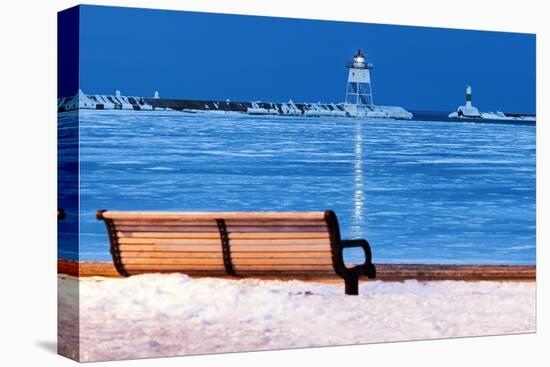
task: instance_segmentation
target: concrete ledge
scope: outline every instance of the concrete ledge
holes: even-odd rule
[[[390,281],[401,281],[409,279],[414,279],[422,281],[445,280],[455,280],[478,281],[488,280],[495,281],[536,281],[536,266],[532,265],[455,265],[409,264],[376,264],[377,270],[377,280]],[[121,277],[111,262],[81,262],[59,259],[58,264],[58,273],[82,277],[96,276],[111,277]],[[295,279],[315,281],[343,281],[337,275],[331,276],[294,276],[276,277],[276,279]],[[264,279],[273,279],[273,277],[258,277]],[[225,278],[233,278],[229,276]]]
[[[376,279],[385,280],[404,280],[408,279],[427,280],[468,280],[477,281],[486,280],[507,281],[511,280],[526,281],[536,281],[536,266],[532,265],[454,265],[420,264],[376,264],[378,274]]]

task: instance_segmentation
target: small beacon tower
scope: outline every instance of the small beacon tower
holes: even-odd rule
[[[472,90],[471,86],[468,85],[466,88],[466,106],[467,108],[471,108],[472,106]]]
[[[455,115],[460,118],[478,118],[482,116],[478,109],[472,105],[472,90],[471,86],[467,85],[466,90],[466,102],[464,106],[459,106]],[[449,115],[451,117],[455,117],[453,116]]]
[[[347,63],[347,68],[349,69],[345,104],[352,105],[370,107],[374,105],[371,85],[370,70],[373,69],[373,65],[367,62],[365,57],[359,49],[358,51],[354,56],[353,61]]]

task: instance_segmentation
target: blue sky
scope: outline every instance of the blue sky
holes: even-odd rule
[[[360,47],[375,66],[372,75],[375,104],[399,105],[412,110],[453,110],[464,101],[464,89],[467,84],[472,84],[474,105],[484,111],[495,110],[529,113],[535,113],[535,35],[525,34],[455,30],[432,28],[215,14],[112,7],[81,6],[80,21],[80,87],[88,94],[113,94],[116,88],[126,95],[152,96],[156,89],[163,98],[250,101],[340,102],[344,99],[347,75],[345,64]]]

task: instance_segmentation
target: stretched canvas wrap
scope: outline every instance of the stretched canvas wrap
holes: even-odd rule
[[[77,6],[58,13],[58,352],[78,362],[356,344],[535,332],[536,194],[535,35],[497,32],[94,6]]]

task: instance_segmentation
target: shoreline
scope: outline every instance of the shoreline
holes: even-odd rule
[[[536,265],[454,265],[432,264],[375,264],[377,269],[377,276],[375,280],[388,281],[403,281],[413,279],[420,281],[436,281],[447,280],[470,281],[519,281],[536,282]],[[64,274],[77,277],[90,277],[97,276],[113,278],[122,278],[116,270],[112,262],[88,261],[79,261],[58,259],[58,274]],[[254,276],[259,279],[299,280],[323,282],[331,282],[344,281],[335,274],[330,276],[283,276],[271,277]],[[243,278],[230,276],[222,276],[216,278],[239,279]],[[187,274],[192,277],[206,277],[199,274]]]

